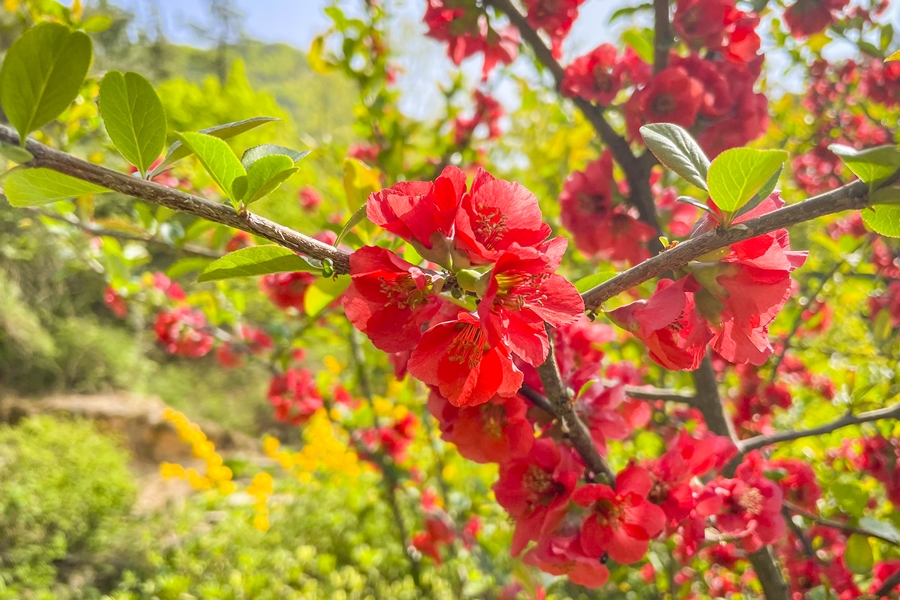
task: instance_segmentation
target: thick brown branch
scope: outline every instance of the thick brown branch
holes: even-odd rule
[[[211,249],[188,245],[180,246],[149,236],[144,236],[100,227],[61,215],[35,208],[26,208],[25,210],[37,215],[73,226],[93,236],[114,238],[123,241],[131,241],[140,242],[174,252],[201,257],[212,258],[220,258],[222,254]]]
[[[575,104],[594,128],[626,175],[630,190],[630,201],[639,211],[641,220],[655,228],[658,235],[662,234],[658,221],[655,204],[650,187],[649,180],[650,170],[656,161],[650,154],[640,157],[635,156],[627,140],[618,134],[606,120],[603,114],[603,107],[597,106],[582,98],[572,98]],[[532,49],[538,61],[552,73],[556,87],[559,88],[564,78],[564,70],[535,29],[530,26],[525,16],[508,0],[486,0],[486,4],[505,14],[520,32],[523,39]],[[657,254],[662,248],[662,243],[655,239],[650,242],[652,251]]]
[[[738,446],[742,454],[770,445],[792,441],[808,437],[813,437],[830,433],[842,428],[854,425],[888,419],[900,419],[900,404],[885,408],[861,413],[857,415],[848,414],[836,420],[818,427],[805,430],[785,431],[770,435],[761,435],[741,441]]]
[[[588,429],[575,412],[573,403],[565,386],[562,381],[555,359],[552,341],[552,331],[547,327],[551,342],[550,349],[546,360],[537,370],[554,413],[558,418],[562,432],[566,435],[590,471],[604,479],[606,484],[615,485],[615,476],[607,463],[599,453],[591,437]]]
[[[582,294],[587,310],[596,310],[602,303],[624,291],[667,272],[675,270],[711,251],[779,229],[785,228],[826,215],[869,207],[869,186],[859,180],[849,184],[799,203],[790,205],[756,218],[745,221],[738,226],[727,229],[717,229],[681,243],[670,249],[627,270]],[[896,180],[896,174],[882,185],[888,185]]]
[[[670,4],[669,0],[654,0],[654,60],[653,69],[656,74],[668,66],[670,50],[673,42],[671,33],[670,14]]]
[[[235,212],[230,206],[214,202],[161,185],[107,169],[103,167],[74,157],[29,139],[25,148],[36,158],[28,163],[28,167],[45,167],[138,199],[150,202],[251,233],[308,256],[319,259],[331,259],[334,264],[334,271],[339,274],[349,273],[349,255],[331,246],[259,216],[251,214],[242,215]],[[6,125],[0,125],[0,141],[14,145],[18,145],[18,135]]]

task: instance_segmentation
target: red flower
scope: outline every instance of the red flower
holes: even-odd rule
[[[563,94],[570,97],[579,97],[605,105],[612,103],[621,87],[622,81],[622,72],[617,66],[615,45],[605,43],[596,48],[588,54],[577,58],[565,68],[565,76],[561,84],[560,89]]]
[[[592,509],[583,523],[581,531],[581,546],[588,556],[599,557],[605,553],[618,563],[625,564],[636,562],[646,554],[650,539],[656,537],[662,530],[665,524],[665,515],[659,507],[647,501],[647,496],[653,485],[648,471],[631,464],[617,475],[615,490],[603,484],[588,484],[577,489],[571,499],[580,506]]]
[[[559,533],[541,537],[536,546],[527,552],[523,561],[553,575],[565,575],[574,583],[588,588],[595,589],[603,586],[609,579],[609,569],[597,559],[586,554],[582,549],[582,544],[577,529],[567,534]]]
[[[488,401],[495,395],[510,397],[516,394],[522,382],[522,373],[513,365],[508,348],[501,343],[491,346],[487,344],[484,330],[476,317],[470,313],[459,312],[456,320],[439,323],[430,327],[422,336],[408,361],[408,369],[411,374],[424,383],[437,386],[441,394],[455,406],[461,407],[478,405]]]
[[[186,294],[178,283],[172,280],[161,272],[156,272],[152,274],[152,286],[157,289],[166,294],[169,299],[178,302],[186,299]]]
[[[536,29],[543,29],[551,38],[553,56],[558,60],[561,56],[561,50],[562,42],[569,32],[578,14],[578,8],[585,0],[524,0],[527,10],[527,18],[529,25]]]
[[[501,253],[516,244],[520,246],[535,246],[547,238],[551,229],[543,220],[537,199],[529,190],[519,184],[495,178],[483,169],[479,169],[474,178],[469,194],[464,196],[456,216],[456,245],[468,258],[471,264],[486,264],[496,261]]]
[[[527,455],[534,443],[534,426],[525,418],[529,406],[517,396],[506,398],[495,397],[488,402],[475,406],[460,408],[455,407],[433,390],[428,399],[428,410],[439,422],[443,440],[454,444],[462,456],[477,463],[496,463],[503,464],[521,456]]]
[[[597,222],[607,220],[612,209],[612,197],[613,171],[612,158],[610,152],[604,152],[598,159],[588,164],[583,171],[574,171],[567,178],[559,198],[563,226],[574,235],[577,247],[587,254],[594,255],[603,244],[593,235],[597,228]]]
[[[782,458],[771,461],[771,466],[782,472],[783,476],[777,482],[785,499],[807,510],[815,511],[817,502],[821,496],[821,492],[815,472],[807,462],[798,459],[788,458]]]
[[[235,368],[241,365],[243,361],[243,355],[231,345],[226,343],[221,345],[216,351],[216,358],[221,365],[226,368]]]
[[[734,7],[734,0],[677,0],[672,25],[674,30],[684,41],[695,46],[703,46],[714,50],[721,47],[725,31],[725,22],[726,16]]]
[[[260,329],[246,325],[241,325],[239,329],[240,334],[240,338],[249,353],[256,355],[273,348],[273,344],[272,340],[265,332]]]
[[[781,514],[782,494],[777,485],[767,479],[762,472],[762,462],[758,453],[750,453],[738,468],[734,479],[718,478],[710,482],[697,498],[697,513],[701,516],[707,517],[715,515],[717,527],[726,534],[742,539],[742,545],[747,552],[753,552],[780,539],[785,534],[785,523]]]
[[[343,303],[347,316],[357,329],[367,334],[375,346],[385,352],[399,352],[412,349],[421,337],[421,327],[436,314],[440,306],[433,280],[420,269],[396,256],[393,252],[380,247],[364,246],[350,255],[351,285],[344,296]]]
[[[872,572],[873,580],[869,590],[869,594],[874,594],[886,581],[900,569],[900,560],[892,559],[875,564]],[[897,591],[900,585],[889,591],[890,592]]]
[[[704,98],[704,89],[702,83],[688,74],[683,68],[670,66],[656,74],[647,86],[635,93],[629,102],[638,119],[631,118],[629,124],[629,132],[634,139],[639,139],[638,127],[645,123],[673,123],[689,129],[693,126]]]
[[[538,249],[513,246],[499,256],[491,272],[486,292],[477,309],[490,346],[503,342],[517,355],[533,366],[541,365],[547,356],[549,345],[544,323],[557,327],[575,322],[584,313],[584,303],[574,286],[561,276],[555,274],[568,242],[563,238],[556,238]]]
[[[709,437],[700,441],[683,432],[677,438],[674,445],[670,444],[671,449],[657,459],[648,462],[647,468],[654,482],[650,497],[651,501],[660,506],[665,513],[670,523],[677,523],[686,519],[694,508],[694,501],[690,481],[714,468],[724,465],[737,449],[729,439],[722,437]]]
[[[711,346],[729,362],[761,365],[772,352],[767,327],[781,309],[790,295],[791,281],[790,273],[804,263],[808,252],[789,251],[790,245],[787,231],[782,229],[731,245],[729,254],[714,264],[692,268],[694,276],[703,286],[704,290],[695,295],[700,311],[711,323],[715,331]],[[737,223],[771,212],[785,203],[774,193],[764,202],[738,219]]]
[[[276,306],[283,310],[294,309],[301,312],[304,310],[304,299],[307,289],[316,281],[316,276],[308,272],[297,272],[295,273],[274,273],[263,276],[260,281],[260,288]]]
[[[306,422],[317,410],[323,406],[322,398],[315,384],[314,378],[311,372],[305,369],[297,369],[291,368],[281,375],[277,375],[271,380],[267,396],[275,411],[275,418],[280,421],[292,425],[299,425]]]
[[[126,318],[128,310],[126,305],[122,296],[118,294],[112,286],[107,285],[104,291],[104,295],[103,299],[105,304],[113,313],[117,318]]]
[[[583,470],[583,466],[577,463],[572,451],[550,439],[537,439],[528,455],[501,465],[499,480],[492,486],[498,502],[516,521],[511,547],[511,554],[518,557],[529,541],[544,538],[553,531],[565,516],[569,499]]]
[[[452,523],[447,522],[448,519],[437,515],[430,515],[425,518],[425,523],[426,531],[417,533],[413,536],[412,545],[421,553],[430,556],[438,566],[443,563],[440,553],[440,547],[451,544],[455,538],[455,533],[453,530]]]
[[[450,267],[450,240],[453,236],[453,227],[459,205],[465,190],[466,175],[457,167],[447,166],[435,182],[402,182],[370,195],[367,201],[367,216],[375,224],[413,244],[422,256],[445,267]]]
[[[664,279],[659,281],[657,289],[648,300],[640,300],[611,311],[607,315],[613,322],[631,332],[647,345],[652,360],[670,370],[693,370],[698,368],[705,354],[706,346],[712,337],[712,333],[705,322],[694,313],[694,293],[699,287],[690,276],[674,282]]]
[[[455,123],[455,141],[458,146],[464,146],[471,138],[478,126],[482,124],[486,125],[488,130],[488,139],[493,140],[499,138],[501,132],[499,120],[505,115],[502,105],[495,99],[477,89],[473,95],[475,102],[475,109],[472,118],[457,117]]]
[[[813,35],[822,31],[836,21],[834,13],[841,10],[848,4],[850,0],[798,0],[784,11],[784,20],[794,37],[801,38]]]
[[[322,201],[321,196],[316,189],[310,186],[305,186],[298,191],[297,198],[303,210],[309,212],[316,210],[321,205]]]
[[[228,252],[233,252],[239,249],[249,247],[254,245],[253,240],[249,233],[242,231],[238,231],[228,242],[225,249]]]
[[[154,330],[158,339],[171,354],[196,358],[204,356],[212,349],[214,342],[213,336],[204,330],[207,326],[206,319],[202,312],[183,307],[170,311],[160,311],[154,326]]]

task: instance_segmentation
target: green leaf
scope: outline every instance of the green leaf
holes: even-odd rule
[[[22,147],[6,143],[7,142],[0,141],[0,155],[10,160],[19,164],[23,164],[28,162],[34,158],[32,154]]]
[[[860,527],[881,537],[890,540],[896,544],[900,544],[900,532],[892,523],[869,517],[864,517],[859,520]]]
[[[641,135],[650,150],[662,164],[696,187],[707,191],[707,174],[710,164],[708,159],[700,147],[687,131],[677,125],[665,123],[658,123],[640,127]]]
[[[234,198],[232,192],[232,184],[236,178],[246,174],[241,163],[226,142],[207,134],[195,133],[183,133],[178,135],[184,145],[197,155],[201,163],[210,175],[229,198],[237,211],[240,198]]]
[[[322,267],[311,260],[298,255],[289,249],[274,245],[266,245],[244,248],[228,254],[214,261],[205,268],[198,278],[198,282],[204,282],[239,277],[255,276],[283,272],[318,272]]]
[[[610,17],[608,22],[611,24],[617,20],[624,17],[630,17],[640,11],[653,9],[653,3],[645,3],[639,5],[626,7],[616,10]]]
[[[261,158],[251,165],[246,176],[246,189],[243,195],[235,197],[248,205],[264,197],[272,192],[291,176],[298,171],[290,157],[279,154],[273,154]],[[235,184],[239,183],[236,178]]]
[[[313,285],[308,288],[304,298],[304,310],[307,316],[316,316],[324,310],[349,287],[351,280],[350,276],[344,275],[335,279],[329,278],[318,279]]]
[[[837,482],[832,485],[830,489],[842,510],[855,517],[860,517],[868,504],[869,496],[867,492],[861,489],[858,485],[844,482]]]
[[[755,195],[735,214],[735,218],[747,213],[754,209],[771,195],[777,186],[781,175],[783,171],[783,164],[777,171]]]
[[[58,172],[47,168],[39,168],[33,169],[19,168],[11,171],[6,175],[2,182],[5,194],[10,204],[15,207],[37,206],[90,194],[109,192],[106,188]]]
[[[900,189],[892,187],[877,190],[871,194],[872,207],[863,209],[861,213],[864,223],[877,233],[889,237],[900,237]]]
[[[900,50],[899,50],[889,55],[885,60],[885,62],[898,61],[900,61]]]
[[[143,177],[164,148],[166,137],[166,114],[158,95],[149,81],[139,74],[131,72],[123,74],[118,71],[110,71],[104,77],[100,85],[99,108],[109,136],[123,157],[138,169]]]
[[[610,271],[605,271],[592,274],[580,279],[573,284],[579,293],[583,293],[601,284],[615,276],[618,273]]]
[[[342,228],[333,245],[337,247],[344,238],[353,228],[367,217],[366,209],[366,205],[364,204],[358,208]]]
[[[839,144],[832,144],[828,146],[829,150],[841,158],[843,163],[861,180],[868,184],[874,184],[890,176],[900,168],[900,150],[895,146],[885,145],[858,151],[851,147]]]
[[[113,19],[106,15],[93,15],[81,24],[81,29],[86,32],[91,33],[100,33],[110,28],[113,23]]]
[[[249,119],[216,126],[198,131],[199,133],[206,134],[221,139],[228,139],[267,123],[280,120],[281,119],[270,117],[256,117]],[[176,141],[168,150],[165,158],[160,164],[150,172],[147,179],[151,179],[163,171],[175,162],[192,154],[191,150],[179,141]]]
[[[692,197],[686,196],[680,196],[676,198],[677,202],[688,204],[705,212],[706,212],[715,217],[718,218],[715,212],[708,206],[704,203]]]
[[[248,171],[254,163],[264,157],[272,155],[287,155],[295,164],[308,155],[310,151],[301,152],[275,144],[263,144],[251,148],[245,151],[241,159],[243,165]]]
[[[18,132],[23,146],[27,135],[53,120],[77,97],[92,60],[92,42],[84,32],[75,32],[63,25],[51,22],[44,22],[26,31],[9,49],[0,72],[0,103],[10,122]]]
[[[654,52],[652,38],[648,38],[645,33],[634,29],[624,31],[622,38],[624,43],[629,46],[646,62],[652,64],[654,61]]]
[[[788,155],[784,150],[759,150],[747,148],[734,148],[723,152],[711,163],[707,177],[708,188],[712,198],[721,210],[728,213],[734,213],[740,209],[758,193],[765,188],[767,184],[783,165]]]
[[[197,257],[191,257],[179,260],[172,264],[166,271],[166,275],[173,279],[178,278],[188,273],[195,271],[201,271],[207,267],[213,260],[209,258]]]
[[[859,534],[853,534],[847,540],[845,549],[844,560],[847,567],[851,572],[858,574],[871,574],[874,563],[874,558],[871,546],[867,537]]]

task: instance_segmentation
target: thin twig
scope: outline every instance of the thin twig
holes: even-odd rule
[[[804,549],[804,553],[810,558],[821,562],[812,545],[812,544],[803,531],[793,520],[789,510],[786,506],[782,506],[781,512],[783,517],[794,534],[797,537]]]
[[[149,181],[114,171],[74,157],[29,139],[25,148],[35,157],[26,166],[48,168],[126,195],[248,232],[305,255],[319,259],[332,259],[335,273],[342,274],[349,273],[349,255],[341,250],[252,213],[239,214],[230,206],[205,199]],[[10,144],[18,145],[18,135],[10,127],[0,124],[0,141]]]
[[[856,534],[877,539],[885,543],[895,546],[900,547],[900,543],[896,540],[891,538],[885,537],[875,532],[824,518],[800,507],[788,501],[783,501],[783,506],[790,511],[808,519],[823,526],[839,530],[851,534]]]
[[[695,394],[672,389],[656,388],[645,386],[625,386],[625,395],[631,398],[641,400],[659,400],[669,402],[683,403],[692,406],[697,406],[697,400]]]
[[[548,398],[560,423],[561,430],[568,438],[575,449],[584,461],[588,469],[606,481],[603,481],[612,487],[615,483],[615,476],[603,457],[599,454],[587,427],[574,411],[574,407],[567,390],[562,381],[556,362],[553,349],[553,339],[552,330],[547,326],[550,343],[550,349],[544,363],[536,368],[541,380]]]
[[[900,403],[893,406],[866,412],[856,415],[849,413],[834,421],[812,429],[785,431],[770,435],[762,435],[740,441],[738,445],[741,454],[745,453],[774,444],[788,442],[808,437],[813,437],[823,435],[845,427],[887,419],[900,419]]]
[[[658,73],[667,67],[669,62],[669,54],[673,41],[671,32],[670,13],[670,4],[669,0],[654,0],[654,63],[653,65],[654,73]]]
[[[886,579],[872,595],[876,598],[880,598],[885,596],[894,590],[900,583],[900,569],[899,569]]]
[[[675,270],[709,252],[780,229],[828,215],[850,210],[859,210],[869,206],[869,186],[860,180],[798,203],[783,207],[765,215],[742,222],[739,226],[723,230],[719,228],[684,242],[623,272],[582,294],[587,311],[594,311],[606,301],[631,288],[669,271]],[[894,183],[900,176],[900,170],[883,183],[881,187]]]
[[[211,249],[189,245],[179,246],[172,243],[149,236],[145,236],[104,228],[75,219],[71,219],[65,216],[36,208],[26,207],[25,210],[37,215],[71,225],[93,236],[114,238],[123,241],[133,241],[147,244],[178,253],[209,258],[220,258],[222,254]]]

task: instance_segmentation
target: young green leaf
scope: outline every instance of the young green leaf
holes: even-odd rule
[[[345,237],[353,228],[367,217],[366,206],[364,203],[356,210],[341,230],[333,244],[336,248]]]
[[[104,187],[69,176],[47,168],[37,168],[33,169],[19,168],[11,171],[5,176],[1,183],[9,203],[15,207],[24,207],[37,206],[90,194],[104,193],[110,191]]]
[[[624,43],[633,49],[645,62],[652,63],[654,53],[652,39],[650,39],[641,31],[635,29],[631,29],[624,32],[622,38]]]
[[[756,195],[762,191],[783,166],[788,153],[781,150],[759,150],[747,148],[734,148],[723,152],[711,163],[707,177],[708,188],[712,198],[721,210],[728,213],[734,213],[739,210]]]
[[[58,23],[44,22],[26,31],[9,49],[0,72],[0,103],[10,122],[19,133],[20,143],[24,146],[26,136],[51,121],[64,111],[77,96],[92,61],[92,42],[84,32],[76,32]]]
[[[350,209],[355,211],[360,205],[365,205],[368,197],[371,193],[381,189],[379,172],[369,167],[356,159],[346,159],[344,165],[344,187]]]
[[[783,165],[777,171],[761,189],[742,207],[736,212],[735,217],[742,216],[755,208],[770,196],[774,191],[778,184],[781,175],[783,171]]]
[[[688,204],[711,215],[717,219],[719,218],[714,211],[709,206],[702,202],[692,197],[686,196],[680,196],[676,198],[677,202]]]
[[[109,71],[100,83],[99,109],[111,139],[124,158],[137,168],[143,177],[164,148],[166,137],[166,114],[161,102],[151,83],[139,74],[131,72],[123,74],[117,71]]]
[[[276,155],[287,155],[295,164],[310,154],[310,151],[301,152],[275,144],[263,144],[248,149],[244,153],[241,159],[243,165],[248,171],[254,163],[265,156]]]
[[[256,117],[249,119],[216,126],[201,130],[198,132],[222,139],[229,139],[266,123],[281,120],[273,117]],[[151,179],[166,169],[175,162],[190,155],[192,151],[177,140],[168,150],[163,161],[148,174],[147,178]]]
[[[264,197],[272,192],[291,176],[298,171],[290,157],[280,154],[273,154],[261,158],[252,164],[247,171],[246,182],[246,189],[243,195],[236,198],[248,205]]]
[[[891,540],[896,544],[900,544],[900,532],[891,522],[877,519],[870,517],[864,517],[859,520],[860,527],[883,538]]]
[[[848,539],[845,548],[844,560],[848,569],[852,572],[858,574],[871,574],[874,563],[874,558],[871,546],[867,537],[859,534],[853,534]]]
[[[890,176],[900,168],[900,150],[895,146],[887,145],[861,150],[856,150],[851,147],[839,144],[830,144],[828,149],[841,158],[843,163],[862,181],[869,184],[873,184]]]
[[[316,261],[301,256],[286,248],[274,245],[265,245],[244,248],[228,254],[214,261],[205,268],[198,278],[198,282],[204,282],[239,277],[255,276],[281,272],[316,272],[321,270],[321,265]]]
[[[878,189],[871,196],[872,206],[861,211],[864,223],[877,233],[889,237],[900,238],[900,189],[893,187]]]
[[[108,29],[112,26],[114,22],[112,18],[106,15],[95,15],[90,17],[81,24],[81,29],[88,33],[99,33]]]
[[[642,126],[640,131],[645,142],[650,150],[662,164],[696,187],[707,191],[706,180],[710,162],[700,147],[687,131],[677,125],[665,123],[658,123]]]
[[[231,198],[233,205],[237,211],[241,199],[233,197],[232,184],[236,178],[246,174],[240,161],[225,141],[206,134],[196,133],[182,133],[178,135],[184,145],[189,148],[191,152],[196,154],[206,170],[224,192]]]
[[[603,271],[586,276],[580,279],[573,284],[579,293],[583,293],[605,282],[615,276],[617,273],[610,271]]]
[[[32,160],[35,157],[23,147],[9,144],[0,140],[0,156],[19,164],[24,164]]]
[[[885,60],[885,62],[898,61],[900,61],[900,50],[899,50],[889,55]]]

